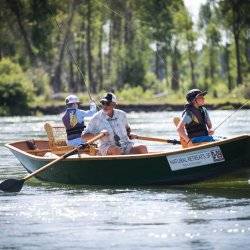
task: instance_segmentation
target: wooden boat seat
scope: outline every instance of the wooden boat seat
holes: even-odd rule
[[[27,153],[38,156],[42,156],[48,152],[51,152],[51,150],[48,146],[48,141],[44,140],[38,140],[40,141],[33,139],[29,139],[31,140],[27,140],[22,143],[20,142],[19,148]]]
[[[184,148],[192,147],[192,146],[188,146],[188,145],[185,140],[181,137],[180,136],[180,141],[183,149]],[[180,121],[180,117],[174,117],[173,120],[174,123],[177,128],[177,124],[178,125]],[[209,142],[202,142],[200,143],[193,143],[193,146],[203,145],[203,144],[207,144]]]
[[[44,127],[48,137],[50,151],[55,154],[60,155],[62,155],[73,149],[75,147],[69,146],[67,145],[66,140],[66,131],[64,127],[62,126],[51,124],[47,122],[48,123],[45,123]],[[79,152],[82,153],[82,152],[90,155],[96,155],[98,151],[97,149],[97,145],[95,144],[91,144],[84,149]]]

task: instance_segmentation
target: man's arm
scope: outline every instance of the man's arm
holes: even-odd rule
[[[96,136],[99,131],[96,129],[98,129],[97,125],[95,121],[95,118],[92,118],[89,122],[88,126],[86,128],[82,133],[81,138],[82,136],[83,140],[87,141],[91,139],[95,136]]]
[[[105,136],[108,136],[109,134],[107,130],[104,130],[100,131],[99,127],[95,118],[93,119],[91,119],[85,131],[83,131],[81,137],[82,135],[83,140],[87,141],[91,139],[101,133],[104,133]]]
[[[82,137],[84,141],[87,141],[93,138],[96,134],[89,133],[86,133],[82,134]]]
[[[107,130],[104,130],[100,131],[101,132],[95,134],[93,133],[86,133],[82,134],[82,138],[86,141],[90,140],[94,137],[100,134],[103,134],[104,136],[108,136],[109,134]]]
[[[126,113],[124,111],[123,122],[124,122],[127,133],[128,138],[131,139],[135,139],[134,135],[131,135],[131,128],[128,122]]]

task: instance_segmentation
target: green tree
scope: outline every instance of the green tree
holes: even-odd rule
[[[161,79],[161,75],[162,65],[166,69],[165,72],[167,72],[167,63],[166,65],[167,59],[167,55],[171,53],[172,48],[171,47],[172,33],[171,35],[172,23],[173,25],[170,7],[175,1],[155,0],[139,0],[140,9],[139,7],[140,13],[140,18],[143,24],[149,28],[149,32],[148,33],[151,39],[151,43],[155,44],[156,49],[155,52],[155,73],[158,79]],[[179,0],[175,2],[180,2]]]
[[[174,26],[174,30],[173,32],[176,38],[177,39],[181,42],[186,51],[189,64],[190,72],[190,83],[192,84],[189,84],[191,88],[196,88],[197,86],[195,72],[195,62],[197,58],[197,54],[195,46],[195,43],[197,39],[197,34],[194,30],[193,27],[193,23],[191,18],[189,14],[184,6],[179,6],[181,7],[177,10],[179,11],[175,11],[175,15],[173,17]]]
[[[28,78],[19,65],[14,63],[8,58],[4,58],[0,60],[0,111],[2,115],[16,115],[26,113],[28,112],[29,103],[33,97],[33,87],[32,83]]]
[[[205,56],[204,55],[203,63],[205,68],[204,72],[205,72],[204,80],[205,78],[205,85],[207,85],[207,80],[210,85],[215,83],[219,73],[218,67],[219,63],[219,43],[221,38],[219,28],[217,24],[217,19],[216,19],[214,6],[210,3],[213,1],[208,1],[207,3],[201,6],[199,16],[200,17],[199,21],[199,25],[200,29],[203,29],[205,35],[206,41],[206,42],[203,47],[203,52]]]
[[[246,33],[249,32],[250,14],[250,5],[249,1],[241,0],[228,0],[226,1],[219,1],[219,6],[220,16],[223,17],[223,24],[225,29],[229,29],[232,33],[234,38],[235,48],[235,52],[237,68],[237,77],[236,81],[238,85],[243,83],[242,72],[242,53],[241,39],[245,36],[244,35],[247,37]]]

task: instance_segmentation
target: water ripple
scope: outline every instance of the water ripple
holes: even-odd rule
[[[73,186],[42,182],[35,179],[28,180],[19,194],[0,193],[0,249],[40,249],[42,245],[44,249],[153,249],[157,248],[162,249],[246,249],[250,242],[250,205],[249,184],[242,183],[240,179],[232,185],[232,188],[222,187],[220,182],[201,184],[171,188],[165,187],[105,187]],[[61,122],[59,116],[43,116],[41,117],[0,117],[0,124],[1,131],[0,139],[0,179],[3,180],[10,177],[19,178],[27,174],[21,165],[3,145],[8,142],[30,138],[45,138],[43,127],[45,121]],[[133,131],[141,135],[165,138],[177,138],[175,127],[172,122],[172,118],[182,112],[167,112],[145,113],[129,113],[128,115]],[[217,135],[228,136],[233,134],[250,133],[250,110],[240,110],[230,120],[218,128]],[[211,118],[216,126],[232,111],[211,111]],[[152,150],[173,150],[173,146],[142,141]]]

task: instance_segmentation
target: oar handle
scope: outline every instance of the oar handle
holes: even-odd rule
[[[106,134],[102,132],[100,133],[96,136],[86,142],[86,144],[90,144],[96,141],[101,138]]]
[[[131,137],[135,139],[144,140],[150,141],[161,142],[167,143],[180,144],[180,141],[167,139],[163,139],[159,138],[151,137],[142,136],[131,134]]]
[[[104,136],[104,133],[101,133],[86,142],[86,144],[78,146],[78,147],[71,150],[60,157],[56,159],[42,167],[30,174],[23,178],[24,182],[25,181],[29,179],[35,175],[36,175],[44,171],[52,165],[64,159],[78,151],[80,149],[87,145],[88,145],[96,141]]]
[[[157,138],[142,136],[136,135],[132,134],[134,135],[131,135],[131,137],[137,139],[141,140],[154,141],[159,142],[163,142],[167,143],[167,140],[165,139]]]

